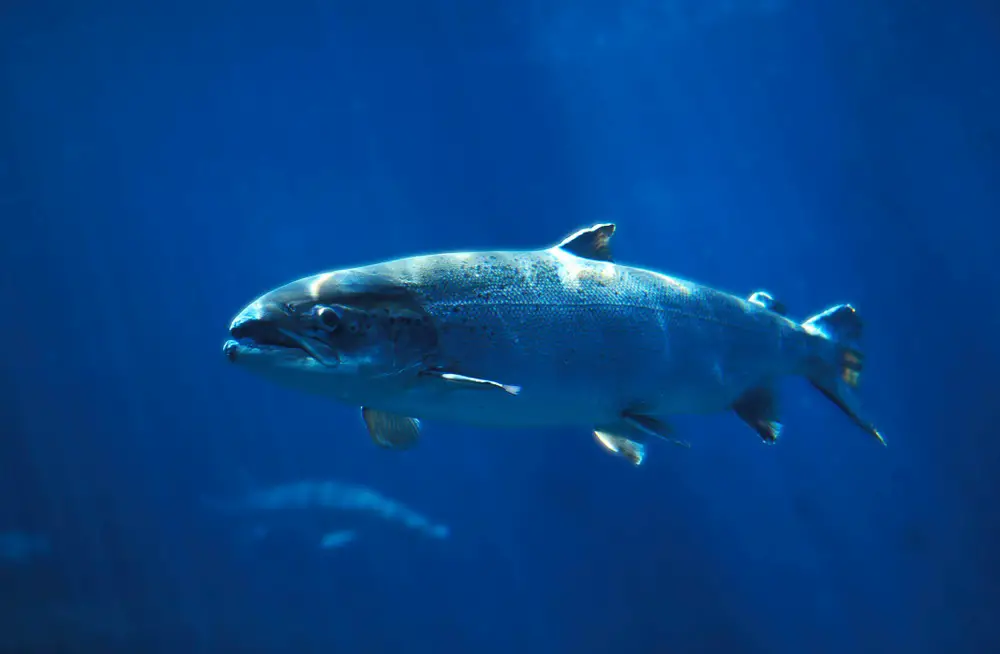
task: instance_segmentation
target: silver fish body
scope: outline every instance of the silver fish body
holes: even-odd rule
[[[391,433],[382,445],[403,445],[392,438],[405,423],[386,422],[387,416],[499,427],[585,426],[610,439],[611,444],[641,443],[648,434],[670,439],[669,415],[734,410],[768,441],[781,429],[771,384],[784,375],[806,375],[860,425],[877,436],[876,430],[858,416],[851,392],[860,369],[860,323],[850,305],[840,305],[801,324],[787,318],[770,296],[760,292],[746,299],[657,272],[612,262],[608,244],[614,225],[599,225],[577,232],[558,245],[544,250],[429,254],[312,276],[274,290],[249,306],[232,324],[234,338],[246,337],[245,324],[282,323],[281,335],[302,341],[262,357],[244,339],[227,343],[227,354],[279,382],[365,407],[369,430]],[[328,306],[342,316],[357,310],[368,321],[354,331],[370,334],[363,347],[347,346],[314,327]],[[404,441],[413,444],[416,429]]]
[[[438,340],[434,364],[473,377],[520,385],[520,394],[443,392],[430,386],[391,398],[371,398],[366,404],[405,415],[505,427],[606,424],[616,420],[622,411],[639,408],[652,415],[726,410],[739,395],[768,377],[800,372],[813,339],[792,321],[737,297],[646,270],[576,257],[556,249],[538,252],[429,255],[375,266],[376,273],[397,280],[415,296],[436,325]]]

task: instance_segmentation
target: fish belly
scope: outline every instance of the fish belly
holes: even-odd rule
[[[654,375],[667,353],[659,321],[655,313],[579,304],[552,304],[530,307],[503,305],[465,305],[469,321],[447,322],[442,329],[440,344],[441,365],[445,369],[522,388],[517,396],[486,390],[447,393],[447,403],[470,418],[497,425],[602,424],[612,420],[655,385]]]

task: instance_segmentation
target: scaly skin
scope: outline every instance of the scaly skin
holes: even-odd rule
[[[623,410],[636,410],[649,416],[726,411],[743,392],[775,376],[801,373],[818,339],[807,334],[794,322],[735,296],[642,269],[577,257],[556,249],[540,251],[429,255],[372,266],[372,272],[393,280],[410,292],[433,320],[439,337],[435,363],[445,370],[522,387],[518,397],[483,391],[448,393],[433,399],[423,397],[381,404],[386,409],[400,414],[496,426],[599,425],[616,421]]]

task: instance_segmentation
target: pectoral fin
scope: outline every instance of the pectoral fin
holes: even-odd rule
[[[454,373],[450,373],[438,370],[429,370],[421,373],[421,375],[436,378],[448,383],[457,388],[461,388],[485,390],[500,390],[512,395],[518,395],[521,390],[521,386],[504,384],[494,381],[476,378]]]
[[[366,407],[362,407],[362,415],[372,439],[376,444],[383,448],[401,450],[410,448],[417,443],[420,431],[420,424],[417,419],[397,415]]]
[[[599,444],[600,444],[610,452],[623,457],[636,466],[640,465],[644,459],[645,455],[645,445],[640,442],[632,440],[626,437],[599,430],[595,430],[594,435]]]
[[[780,435],[783,426],[780,421],[777,403],[773,390],[767,386],[760,386],[746,391],[733,405],[733,409],[739,417],[758,433],[765,442],[774,443]]]

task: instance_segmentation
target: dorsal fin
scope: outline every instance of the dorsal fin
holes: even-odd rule
[[[768,293],[764,291],[757,291],[750,295],[747,301],[762,307],[780,315],[786,315],[787,310],[784,304],[776,300]]]
[[[583,258],[609,262],[613,261],[609,243],[616,227],[613,223],[606,223],[579,230],[566,238],[555,247]]]

